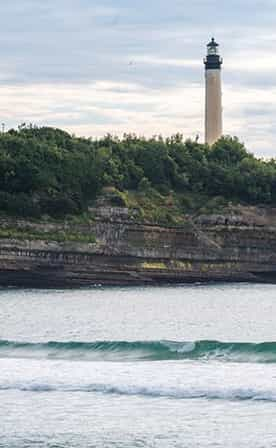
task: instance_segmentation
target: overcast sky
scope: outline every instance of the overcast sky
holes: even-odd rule
[[[276,134],[275,130],[276,108],[276,0],[60,0],[11,0],[1,3],[0,28],[1,43],[0,52],[0,122],[5,122],[7,127],[14,127],[23,122],[61,127],[78,135],[97,137],[107,133],[120,134],[130,132],[148,136],[159,134],[166,136],[178,132],[193,139],[198,133],[203,141],[204,115],[204,77],[203,58],[206,52],[206,44],[213,35],[219,41],[224,62],[223,79],[224,133],[238,136],[246,145],[249,150],[260,156],[276,156]]]

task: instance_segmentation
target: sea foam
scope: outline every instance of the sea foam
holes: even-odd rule
[[[97,393],[115,395],[138,396],[157,398],[186,399],[199,399],[222,400],[242,400],[263,401],[276,402],[276,390],[260,390],[252,388],[196,388],[174,387],[141,386],[131,385],[117,385],[97,383],[83,385],[81,384],[51,384],[35,382],[11,382],[6,384],[0,384],[0,390],[16,390],[24,392],[53,392],[74,393],[78,392],[85,393]]]

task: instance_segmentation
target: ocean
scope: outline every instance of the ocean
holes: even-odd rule
[[[0,289],[0,448],[39,447],[43,448],[88,447],[107,448],[158,447],[162,448],[225,447],[276,447],[276,286],[244,284],[200,284],[187,286],[111,288],[104,287],[76,290],[46,290]]]

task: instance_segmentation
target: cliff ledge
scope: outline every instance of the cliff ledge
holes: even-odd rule
[[[171,227],[135,222],[135,218],[126,208],[106,207],[98,207],[94,212],[94,218],[84,223],[62,222],[33,222],[20,219],[2,218],[0,222],[0,286],[55,287],[75,287],[99,284],[122,285],[221,281],[276,282],[276,209],[238,206],[221,215],[213,215],[187,216],[183,226]]]

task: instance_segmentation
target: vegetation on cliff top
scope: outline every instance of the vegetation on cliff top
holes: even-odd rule
[[[178,222],[185,213],[208,207],[218,207],[228,202],[250,204],[276,204],[276,160],[263,161],[250,154],[236,138],[223,137],[212,148],[189,140],[184,142],[180,134],[167,139],[159,137],[148,139],[127,135],[122,139],[109,136],[95,140],[74,137],[61,130],[47,127],[20,126],[18,130],[11,130],[0,136],[0,211],[5,214],[32,217],[44,215],[61,218],[67,215],[84,214],[97,198],[105,194],[112,205],[125,206],[137,209],[142,219]]]

